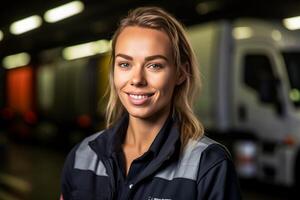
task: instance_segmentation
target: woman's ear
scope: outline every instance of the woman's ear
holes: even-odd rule
[[[186,79],[186,74],[185,72],[187,68],[188,63],[184,63],[186,64],[183,64],[180,68],[178,72],[177,77],[176,85],[179,85],[183,83]]]

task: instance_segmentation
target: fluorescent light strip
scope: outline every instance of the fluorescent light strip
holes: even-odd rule
[[[100,41],[91,42],[77,45],[64,48],[62,54],[63,54],[63,58],[67,60],[71,60],[94,55],[107,52],[110,50],[110,42],[107,40],[98,40]]]
[[[287,18],[283,19],[283,23],[286,28],[290,30],[293,30],[300,29],[300,16],[296,16],[296,17]]]
[[[21,53],[20,53],[4,57],[2,63],[4,68],[9,69],[10,69],[23,66],[28,65],[30,61],[30,55],[28,53],[24,52],[23,52]]]
[[[37,28],[42,25],[42,20],[40,16],[36,15],[34,15],[29,17],[28,17],[21,20],[15,22],[11,24],[10,28],[10,32],[13,34],[18,35],[29,31]]]
[[[53,23],[64,19],[70,17],[83,11],[84,7],[84,4],[80,1],[74,1],[63,5],[49,10],[44,14],[44,18],[46,22]]]

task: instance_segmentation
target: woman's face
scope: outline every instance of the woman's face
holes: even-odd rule
[[[126,27],[120,34],[117,39],[115,50],[114,75],[114,81],[115,87],[121,102],[131,117],[146,119],[152,117],[157,118],[168,114],[170,110],[172,95],[177,81],[172,54],[171,42],[167,34],[161,31],[147,28],[135,27]]]

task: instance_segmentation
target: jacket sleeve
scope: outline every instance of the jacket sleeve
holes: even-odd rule
[[[73,189],[72,184],[73,186],[72,175],[73,167],[74,165],[75,151],[77,148],[77,146],[71,150],[66,159],[64,164],[61,176],[61,198],[64,200],[70,200],[71,198],[71,193]]]
[[[241,197],[239,185],[234,165],[229,155],[225,149],[219,145],[214,145],[209,149],[205,152],[203,152],[202,158],[201,156],[200,170],[197,187],[198,193],[197,200],[238,200],[242,199]]]

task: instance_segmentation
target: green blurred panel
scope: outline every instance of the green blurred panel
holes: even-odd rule
[[[87,58],[71,61],[67,61],[61,62],[55,67],[54,88],[54,102],[53,113],[55,117],[59,120],[68,121],[73,120],[82,115],[88,115],[92,116],[96,111],[98,98],[97,93],[98,76],[97,71],[98,67],[97,63],[97,58]]]
[[[88,64],[88,60],[84,59],[80,59],[82,60],[78,60],[68,63],[70,66],[70,75],[72,72],[72,94],[74,101],[73,107],[75,116],[79,116],[80,115],[89,113],[90,109],[89,108],[89,91],[89,83],[93,80],[90,80],[88,74],[88,70],[90,66]]]
[[[45,115],[46,113],[46,116],[53,107],[54,101],[54,97],[55,79],[54,74],[55,66],[49,65],[43,65],[45,66],[40,66],[37,71],[37,101],[39,110]]]
[[[87,105],[87,113],[88,113],[92,116],[96,115],[97,113],[97,107],[99,96],[97,91],[98,91],[99,86],[98,82],[99,76],[98,72],[99,68],[98,64],[99,62],[99,57],[94,57],[90,59],[89,58],[88,64],[86,70],[86,75],[84,78],[87,83],[87,92],[88,92],[86,101]]]
[[[54,102],[53,107],[50,112],[53,116],[53,118],[61,122],[63,122],[72,116],[72,108],[73,108],[72,104],[74,104],[74,100],[72,97],[72,86],[71,82],[72,70],[68,69],[71,67],[67,62],[60,62],[55,68],[55,73],[54,82],[55,80],[54,89]]]

